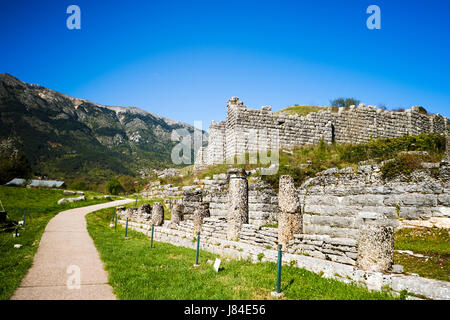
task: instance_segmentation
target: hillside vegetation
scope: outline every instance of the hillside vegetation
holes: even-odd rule
[[[419,169],[421,162],[438,162],[442,160],[445,154],[445,137],[437,134],[421,134],[417,136],[405,136],[398,138],[378,138],[363,144],[327,144],[323,141],[316,145],[305,146],[292,148],[281,148],[280,153],[280,166],[277,174],[261,176],[262,179],[277,188],[279,177],[286,174],[293,176],[295,184],[299,186],[310,177],[314,177],[318,173],[333,167],[341,168],[360,165],[366,161],[374,160],[379,162],[391,159],[395,160],[384,165],[381,169],[385,178],[392,178],[400,174],[408,176],[415,170]],[[201,179],[207,176],[226,172],[229,167],[241,167],[249,171],[262,165],[227,165],[223,164],[211,166],[194,174],[192,167],[183,169],[184,177],[173,177],[159,180],[163,183],[169,183],[180,186],[192,184],[194,179]],[[426,154],[401,154],[402,151],[426,151]]]
[[[294,115],[296,114],[300,116],[306,116],[310,113],[317,112],[321,110],[326,110],[332,108],[332,107],[315,106],[299,105],[296,105],[289,107],[276,112],[274,113],[285,113],[289,115]]]

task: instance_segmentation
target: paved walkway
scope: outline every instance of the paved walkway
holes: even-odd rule
[[[104,269],[103,264],[91,238],[87,232],[85,215],[91,212],[105,208],[122,205],[135,200],[127,199],[73,209],[61,212],[49,221],[41,240],[31,268],[23,279],[21,285],[15,292],[11,299],[16,300],[69,300],[106,300],[115,299],[112,288],[108,283],[108,274]],[[76,289],[76,280],[77,269],[80,273],[80,287]]]

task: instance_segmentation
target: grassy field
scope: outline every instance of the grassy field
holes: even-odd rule
[[[395,249],[400,250],[407,250],[424,255],[425,257],[416,257],[406,254],[395,253],[394,258],[395,263],[404,266],[405,272],[418,274],[423,277],[447,281],[450,281],[450,238],[448,230],[435,228],[416,228],[412,229],[406,228],[396,232],[395,237]]]
[[[71,196],[64,195],[62,190],[40,189],[31,189],[25,188],[0,186],[0,199],[8,214],[8,218],[16,222],[23,220],[24,213],[26,213],[25,228],[24,230],[19,229],[20,236],[17,238],[12,237],[13,231],[9,230],[4,230],[5,226],[0,226],[1,231],[0,234],[0,300],[9,299],[15,290],[19,285],[22,279],[31,265],[43,232],[49,220],[59,212],[67,209],[84,206],[108,202],[101,194],[86,192],[86,201],[76,202],[70,204],[58,205],[57,201],[62,198]],[[19,244],[24,245],[19,249],[15,249],[13,244]]]
[[[116,233],[109,225],[112,215],[112,209],[105,209],[90,214],[86,216],[89,232],[94,241],[109,274],[110,283],[113,287],[116,295],[120,299],[236,299],[271,299],[270,292],[274,291],[276,283],[276,263],[259,263],[255,264],[245,261],[223,261],[219,273],[215,272],[207,260],[214,260],[217,256],[203,251],[200,254],[199,267],[194,267],[196,250],[180,247],[164,243],[154,243],[154,248],[150,249],[150,241],[148,237],[140,233],[128,230],[127,239],[124,239],[124,229],[118,226]],[[348,285],[335,280],[322,278],[318,275],[302,269],[288,266],[283,266],[281,287],[286,299],[354,299],[358,300],[375,299],[394,299],[389,294],[382,292],[370,292],[363,288],[352,285]]]

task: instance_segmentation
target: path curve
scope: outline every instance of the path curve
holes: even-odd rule
[[[135,201],[131,199],[127,199],[62,211],[49,221],[42,236],[39,246],[31,267],[12,296],[11,300],[107,300],[116,299],[111,286],[108,283],[108,276],[92,239],[88,234],[85,215],[91,212],[102,209],[126,204]],[[73,287],[75,278],[79,269],[81,284],[78,289]]]

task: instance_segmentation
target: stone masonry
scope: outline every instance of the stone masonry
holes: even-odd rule
[[[448,119],[438,114],[428,114],[420,107],[416,107],[403,111],[387,111],[371,106],[360,105],[347,108],[329,108],[311,113],[306,116],[290,115],[283,113],[272,113],[271,107],[263,106],[260,110],[248,109],[236,96],[228,100],[226,121],[212,122],[209,129],[209,135],[208,146],[201,149],[196,156],[194,168],[198,170],[208,165],[223,163],[227,160],[246,152],[250,152],[273,147],[290,147],[303,145],[316,144],[322,139],[327,143],[335,141],[339,143],[358,143],[365,142],[372,138],[392,138],[407,135],[417,135],[421,133],[435,133],[446,134],[450,133],[450,124]],[[253,140],[254,136],[258,136],[257,143]]]
[[[152,224],[156,226],[159,226],[163,224],[164,220],[164,208],[162,204],[158,202],[154,203],[152,208],[151,223]]]
[[[228,207],[227,220],[227,240],[234,240],[239,238],[239,232],[241,229],[243,224],[248,224],[248,187],[247,174],[244,169],[229,169],[227,173],[229,177]]]
[[[294,185],[294,181],[292,177],[288,175],[280,176],[279,187],[279,195],[278,199],[280,212],[278,218],[278,242],[286,248],[290,240],[294,240],[294,234],[298,234],[302,233],[302,216],[300,210],[300,204],[298,194]]]
[[[391,269],[393,264],[394,246],[393,228],[386,226],[366,225],[362,225],[359,231],[357,264],[360,269],[375,272],[385,272]]]

